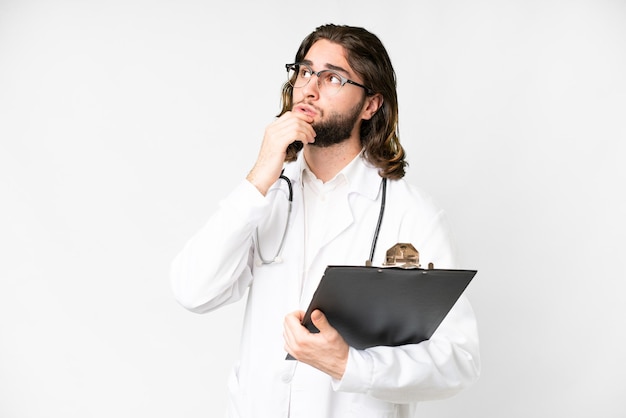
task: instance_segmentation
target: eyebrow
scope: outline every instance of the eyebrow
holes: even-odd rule
[[[343,68],[342,67],[327,63],[326,65],[325,63],[325,68],[327,69],[341,72],[348,76],[351,76],[350,72]],[[312,66],[313,62],[309,60],[303,60],[302,63],[307,65]]]

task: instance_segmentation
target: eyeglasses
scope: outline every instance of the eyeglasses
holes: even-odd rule
[[[371,89],[361,84],[351,80],[332,70],[322,70],[316,73],[309,65],[301,63],[285,64],[287,71],[289,84],[294,88],[301,88],[307,86],[313,75],[317,76],[317,82],[318,88],[326,94],[331,95],[336,95],[345,84],[351,84],[363,88],[369,96],[374,93]]]

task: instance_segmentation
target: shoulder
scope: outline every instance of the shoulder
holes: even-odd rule
[[[387,184],[388,203],[391,204],[397,203],[404,207],[409,211],[419,210],[422,214],[430,214],[434,215],[440,213],[441,209],[430,194],[428,193],[422,188],[412,184],[403,178],[398,180],[388,180]]]
[[[395,218],[395,228],[397,228],[398,242],[410,242],[420,251],[420,259],[427,263],[433,262],[435,266],[452,268],[456,265],[455,246],[453,242],[453,237],[446,213],[425,190],[402,180],[388,181],[388,191],[386,205],[389,209],[389,217]]]

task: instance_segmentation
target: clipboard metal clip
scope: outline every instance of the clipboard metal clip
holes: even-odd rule
[[[420,268],[419,252],[411,243],[397,243],[388,250],[387,249],[384,266],[393,266],[407,269],[416,268]]]

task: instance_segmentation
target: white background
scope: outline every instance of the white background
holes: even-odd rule
[[[278,111],[284,63],[292,61],[301,39],[320,24],[331,22],[364,26],[380,36],[390,53],[398,76],[401,136],[411,163],[407,179],[425,188],[449,213],[464,267],[480,270],[468,291],[479,319],[484,372],[476,386],[449,400],[422,404],[422,417],[626,417],[624,345],[626,341],[625,267],[626,55],[626,3],[620,0],[413,1],[323,0],[314,2],[161,0],[60,1],[0,0],[0,417],[217,417],[225,406],[225,379],[237,352],[243,302],[204,316],[190,313],[174,303],[167,272],[172,258],[252,165],[264,128]]]

